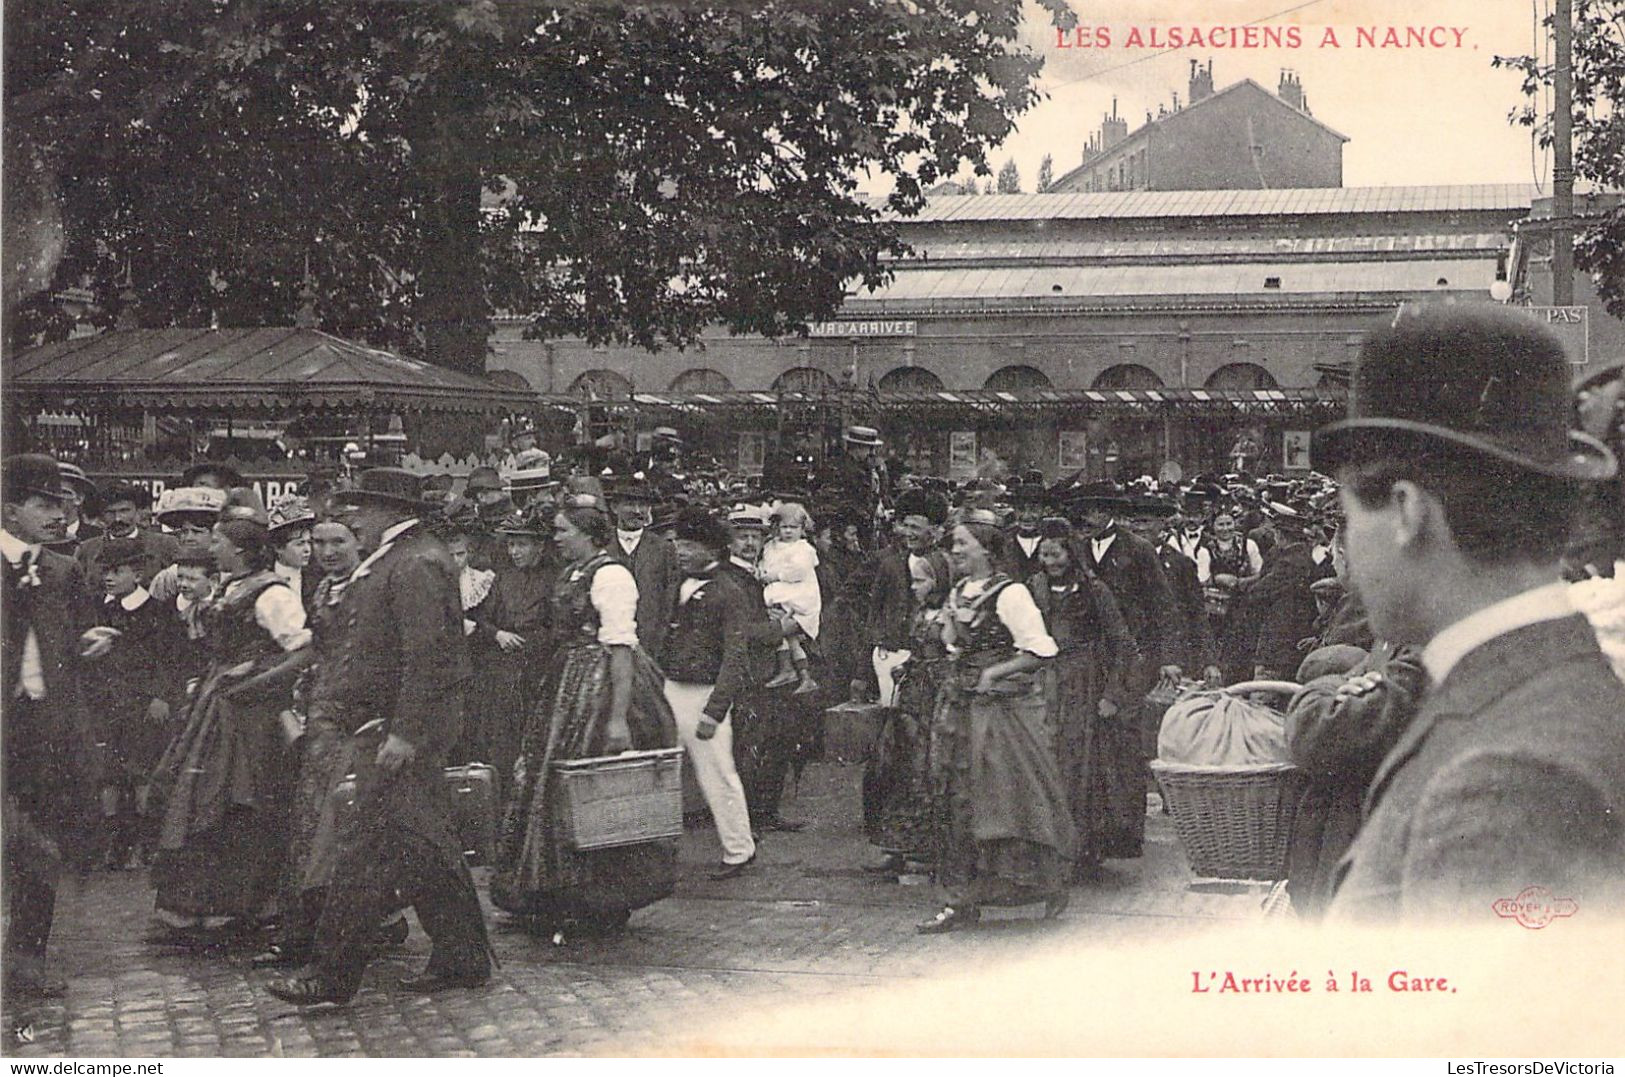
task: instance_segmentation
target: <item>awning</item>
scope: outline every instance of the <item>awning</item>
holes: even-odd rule
[[[125,329],[38,346],[8,358],[4,368],[6,392],[25,406],[60,411],[126,407],[153,410],[309,411],[314,410],[489,413],[526,410],[537,404],[534,394],[304,328],[218,328]]]
[[[978,415],[986,417],[1082,414],[1131,415],[1216,415],[1320,412],[1345,407],[1348,392],[1342,385],[1307,388],[1220,390],[1178,388],[1073,390],[1046,388],[872,392],[852,389],[823,394],[742,390],[688,394],[666,393],[635,393],[628,399],[590,401],[567,394],[542,395],[541,403],[561,407],[596,407],[616,413],[661,414],[680,419],[716,415],[768,415],[798,408],[825,406],[844,409],[854,415],[903,419],[911,416]]]

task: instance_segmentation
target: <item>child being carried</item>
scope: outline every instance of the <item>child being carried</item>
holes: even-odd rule
[[[818,638],[821,609],[821,595],[816,573],[818,557],[815,549],[805,536],[812,531],[812,519],[804,507],[796,503],[782,503],[771,514],[776,533],[765,545],[758,568],[758,577],[765,583],[763,597],[768,606],[785,614],[794,626],[779,649],[779,671],[764,687],[775,688],[797,683],[795,694],[811,693],[819,688],[809,671],[806,640]]]

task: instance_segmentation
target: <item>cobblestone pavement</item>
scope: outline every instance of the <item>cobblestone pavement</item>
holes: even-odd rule
[[[692,828],[683,840],[683,876],[675,896],[636,913],[625,937],[558,944],[532,937],[491,913],[500,968],[488,988],[422,997],[395,990],[395,978],[421,968],[429,948],[416,924],[408,946],[371,966],[361,995],[349,1007],[301,1011],[273,999],[262,986],[273,974],[252,969],[245,960],[165,953],[142,943],[152,902],[145,873],[99,873],[62,891],[52,946],[57,967],[71,982],[66,999],[7,1012],[3,1053],[17,1057],[330,1056],[497,1056],[662,1053],[720,1014],[751,1014],[790,1000],[798,1004],[867,988],[921,984],[935,977],[1045,953],[1073,942],[1133,943],[1258,917],[1256,891],[1196,893],[1168,819],[1152,809],[1145,858],[1110,863],[1104,880],[1077,889],[1060,922],[1041,922],[1036,910],[996,910],[977,929],[944,936],[918,937],[912,926],[937,908],[937,893],[928,885],[903,885],[861,870],[879,857],[862,840],[858,819],[858,767],[811,766],[785,811],[810,823],[803,833],[766,835],[755,869],[724,883],[705,878],[719,853],[710,827]]]

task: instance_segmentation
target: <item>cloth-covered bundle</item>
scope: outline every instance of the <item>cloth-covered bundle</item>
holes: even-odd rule
[[[1199,693],[1176,702],[1165,712],[1158,739],[1158,759],[1164,763],[1189,766],[1231,767],[1288,763],[1290,759],[1285,737],[1283,714],[1225,690]]]

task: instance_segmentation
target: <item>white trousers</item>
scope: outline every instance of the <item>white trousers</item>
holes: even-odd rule
[[[699,785],[715,824],[725,864],[742,864],[754,855],[755,849],[744,791],[734,763],[732,744],[733,731],[731,721],[723,721],[709,740],[698,739],[697,732],[704,708],[712,695],[715,686],[680,683],[667,680],[664,684],[664,694],[673,712],[680,743],[693,767]]]
[[[872,651],[872,663],[876,676],[879,689],[879,704],[884,707],[893,707],[897,705],[895,671],[913,655],[910,649],[890,650],[877,646]]]

